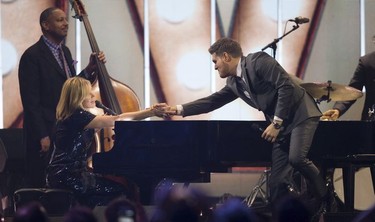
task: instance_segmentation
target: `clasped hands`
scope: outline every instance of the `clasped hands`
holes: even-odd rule
[[[162,118],[168,118],[172,116],[177,115],[177,110],[176,106],[169,106],[168,104],[164,103],[159,103],[151,106],[151,109],[155,116]]]

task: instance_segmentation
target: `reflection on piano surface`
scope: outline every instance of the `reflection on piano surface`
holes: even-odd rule
[[[255,125],[263,127],[268,125],[263,121],[126,121],[116,122],[115,129],[116,140],[113,148],[107,152],[93,154],[93,167],[95,172],[122,175],[138,183],[143,195],[142,202],[148,202],[153,188],[162,178],[171,178],[179,182],[209,182],[209,172],[227,172],[228,167],[237,166],[263,166],[270,165],[272,145],[261,138],[261,133]],[[316,161],[320,161],[327,157],[337,157],[363,153],[374,153],[374,122],[356,121],[341,121],[331,122],[321,121],[317,130],[310,153],[310,158]],[[145,189],[146,185],[151,187]]]

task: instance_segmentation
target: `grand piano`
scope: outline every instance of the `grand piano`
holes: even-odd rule
[[[153,188],[164,178],[170,178],[177,182],[209,182],[210,172],[227,172],[229,167],[238,166],[270,166],[272,145],[261,138],[261,129],[268,125],[263,121],[120,121],[115,123],[115,142],[113,148],[107,152],[93,154],[93,171],[100,173],[121,175],[133,180],[140,186],[142,203],[150,204]],[[321,121],[316,132],[309,156],[312,160],[319,162],[343,158],[354,157],[359,154],[373,154],[375,149],[374,137],[375,133],[374,122],[360,121]]]

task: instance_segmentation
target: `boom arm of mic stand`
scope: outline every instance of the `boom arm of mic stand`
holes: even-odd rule
[[[262,48],[262,52],[263,51],[268,48],[272,48],[273,50],[273,57],[275,58],[276,55],[277,43],[283,38],[287,35],[299,28],[299,25],[297,24],[292,26],[294,27],[293,28],[280,37],[276,39],[274,39],[274,41],[270,43],[266,46]]]
[[[273,55],[274,59],[276,55],[277,44],[281,38],[277,38],[279,39],[274,39],[274,41],[270,43],[266,46],[263,48],[262,47],[262,51],[263,51],[268,48],[271,48],[273,51]]]

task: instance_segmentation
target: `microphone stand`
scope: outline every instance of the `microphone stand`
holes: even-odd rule
[[[276,39],[274,39],[274,41],[270,43],[266,46],[262,48],[262,52],[263,51],[268,48],[271,48],[273,51],[273,58],[276,58],[276,54],[277,44],[279,41],[287,35],[299,28],[299,26],[297,22],[296,25],[293,25],[293,28],[280,37]]]

